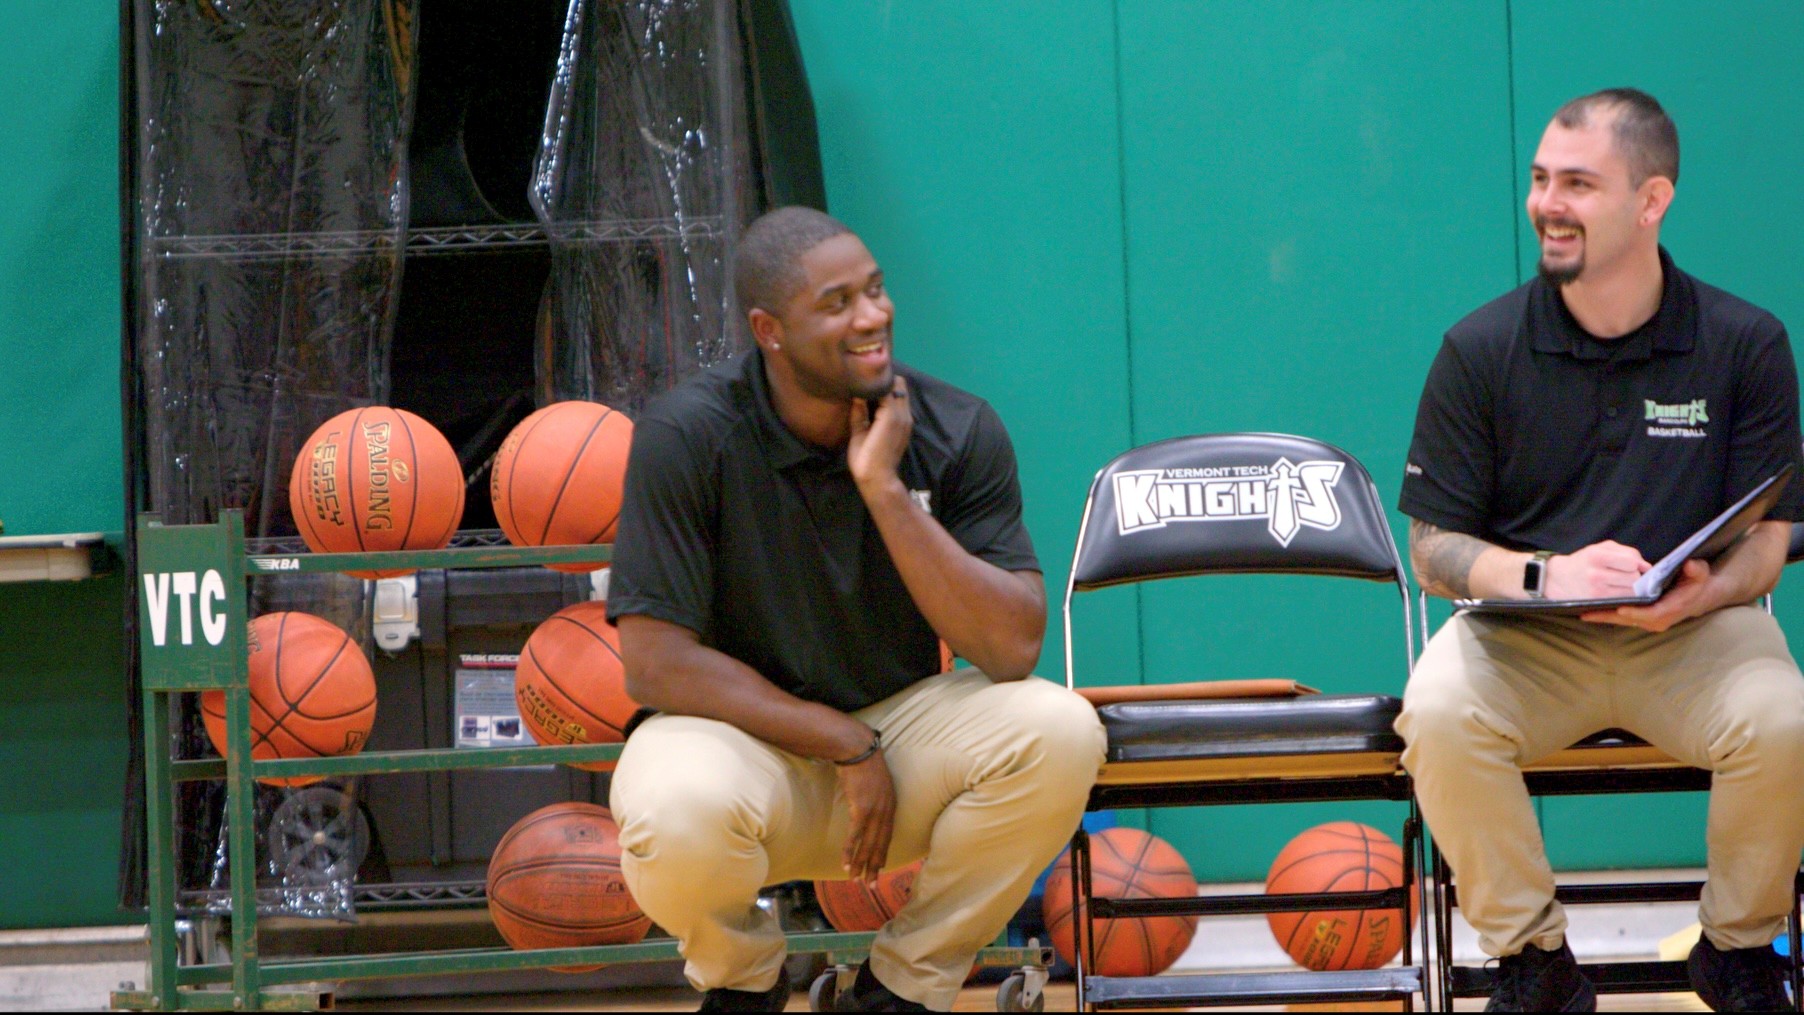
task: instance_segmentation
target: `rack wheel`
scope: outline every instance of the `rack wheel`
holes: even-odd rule
[[[354,878],[370,847],[371,835],[367,818],[343,790],[329,786],[311,786],[292,791],[276,809],[271,819],[268,834],[268,849],[271,862],[281,874],[284,886],[322,887]]]
[[[809,1003],[811,1012],[830,1012],[834,1010],[838,991],[838,974],[835,969],[829,968],[814,979],[809,989]]]
[[[1028,975],[1024,972],[1015,972],[1008,976],[998,988],[996,1006],[997,1012],[1043,1012],[1045,1005],[1045,996],[1043,991],[1034,991],[1030,1000],[1028,996]]]

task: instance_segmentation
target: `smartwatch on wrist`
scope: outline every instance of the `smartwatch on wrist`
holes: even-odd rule
[[[1536,552],[1525,564],[1523,587],[1530,599],[1542,599],[1546,597],[1548,559],[1555,555],[1555,551],[1541,550]]]

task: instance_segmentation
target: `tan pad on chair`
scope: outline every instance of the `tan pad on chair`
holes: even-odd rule
[[[1084,687],[1075,690],[1095,707],[1128,702],[1255,698],[1286,698],[1321,693],[1317,690],[1293,680],[1277,679],[1241,679],[1237,680],[1202,681],[1167,684]]]

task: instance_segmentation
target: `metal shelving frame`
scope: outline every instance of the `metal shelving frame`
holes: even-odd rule
[[[399,244],[406,255],[451,254],[510,248],[544,247],[553,242],[592,243],[636,242],[644,240],[717,238],[724,235],[721,216],[695,216],[682,219],[608,220],[554,223],[549,229],[538,222],[521,222],[408,228],[402,240],[394,229],[253,234],[156,236],[148,240],[151,257],[162,259],[270,260],[297,257],[334,257],[392,250]]]
[[[370,752],[340,757],[264,760],[251,759],[246,578],[274,573],[314,573],[407,568],[481,568],[610,561],[609,545],[541,547],[483,546],[377,553],[247,553],[242,514],[230,509],[212,524],[164,525],[153,516],[139,516],[136,530],[147,812],[147,893],[151,953],[147,989],[114,992],[113,1008],[186,1011],[315,1010],[331,1003],[331,992],[318,985],[347,980],[461,974],[679,959],[677,941],[663,938],[634,944],[527,950],[476,948],[264,960],[259,953],[254,805],[256,779],[273,777],[375,775],[615,760],[622,744]],[[177,926],[174,785],[194,780],[223,780],[226,785],[232,937],[229,962],[181,965]],[[172,758],[172,695],[221,690],[225,692],[228,757],[192,760]],[[791,954],[819,954],[842,970],[868,952],[872,934],[825,932],[788,934]],[[988,947],[979,957],[980,965],[1020,967],[1040,973],[1028,992],[1037,997],[1050,950],[1030,941],[1026,947]]]

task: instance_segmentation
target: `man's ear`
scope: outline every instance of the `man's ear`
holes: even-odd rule
[[[1656,175],[1643,182],[1640,189],[1642,209],[1640,217],[1641,224],[1645,226],[1656,226],[1662,223],[1665,215],[1675,195],[1675,186],[1668,177]]]
[[[768,351],[778,347],[783,336],[783,327],[781,321],[773,315],[760,308],[753,308],[748,313],[748,319],[753,337],[759,346]]]

